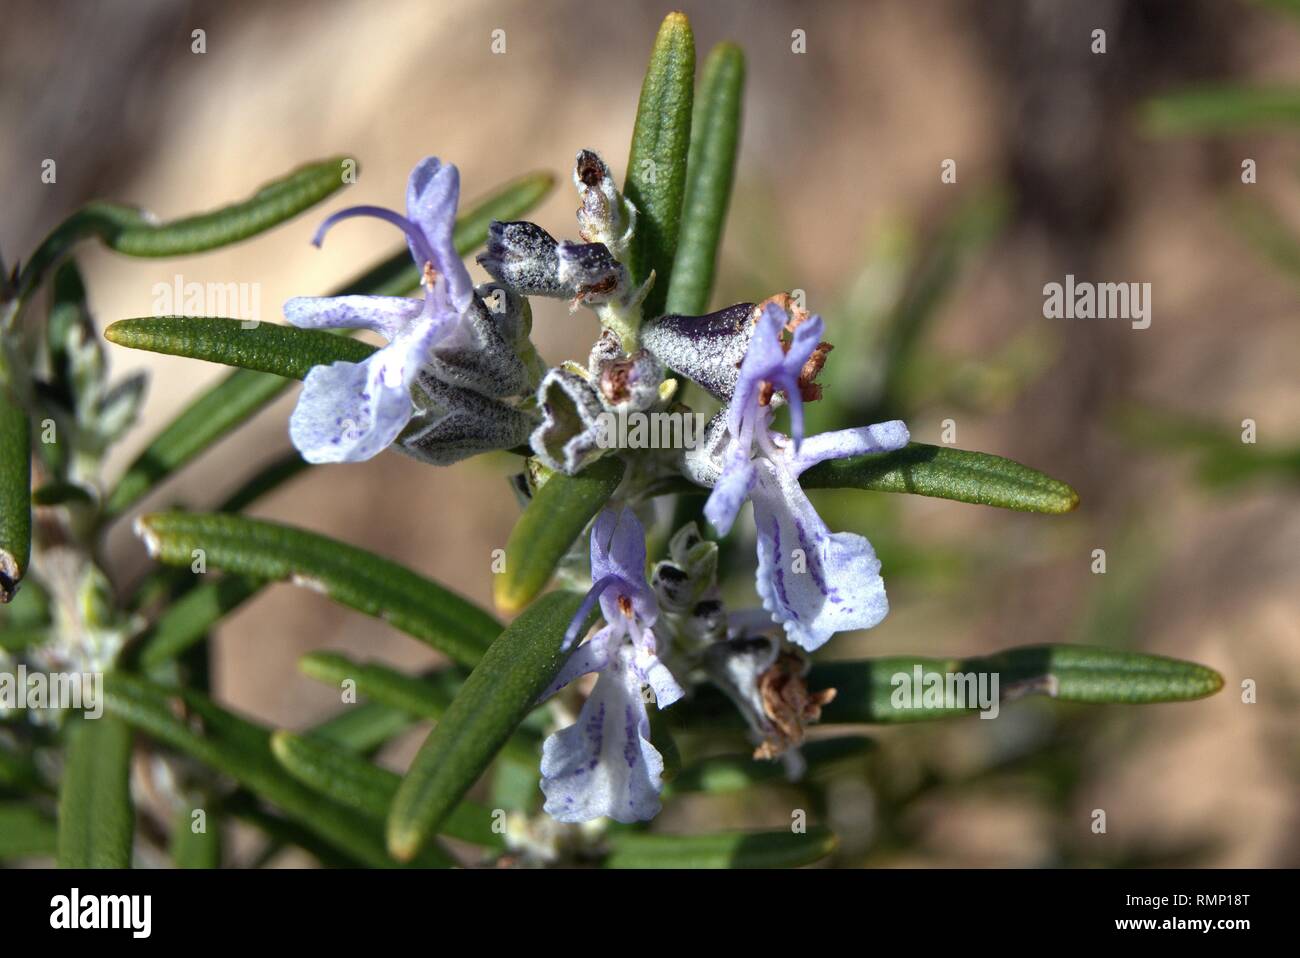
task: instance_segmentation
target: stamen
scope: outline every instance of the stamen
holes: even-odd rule
[[[367,216],[377,218],[395,225],[404,232],[419,255],[420,260],[431,261],[435,258],[422,231],[406,217],[390,209],[376,206],[356,206],[341,210],[326,218],[318,229],[312,240],[313,245],[320,247],[327,231],[342,220],[360,216]]]
[[[814,381],[825,364],[827,354],[834,348],[831,344],[824,342],[819,342],[798,374],[797,383],[801,397],[805,401],[816,401],[822,397],[822,387]]]
[[[597,581],[587,593],[566,630],[565,636],[561,648],[561,653],[569,650],[577,640],[582,627],[595,604],[599,599],[602,593],[610,586],[620,581],[617,575],[610,574]]]
[[[633,604],[630,598],[624,594],[618,595],[617,603],[621,614],[630,620],[634,615]]]

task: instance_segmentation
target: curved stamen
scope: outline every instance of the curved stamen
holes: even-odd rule
[[[376,206],[363,205],[343,209],[331,215],[324,220],[311,241],[318,249],[322,244],[325,233],[337,223],[345,219],[360,216],[370,216],[389,222],[402,230],[419,253],[421,263],[434,261],[435,258],[422,231],[406,217],[390,209]]]
[[[597,581],[587,593],[566,630],[564,640],[561,646],[561,652],[568,651],[577,639],[584,623],[592,608],[606,589],[617,582],[621,581],[619,576],[610,574]]]

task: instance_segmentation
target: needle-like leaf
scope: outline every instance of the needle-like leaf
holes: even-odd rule
[[[200,555],[206,566],[268,581],[288,581],[318,591],[339,603],[384,620],[468,666],[477,662],[500,629],[492,617],[472,603],[401,565],[333,539],[275,523],[226,514],[165,513],[142,516],[136,526],[153,556],[170,565],[192,566]]]

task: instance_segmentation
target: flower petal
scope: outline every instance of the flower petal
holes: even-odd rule
[[[624,644],[598,679],[575,724],[546,738],[541,764],[541,787],[547,798],[543,809],[558,821],[572,823],[588,821],[603,816],[625,823],[650,820],[660,810],[659,793],[662,788],[663,759],[649,741],[649,723],[639,677],[631,665],[632,647]]]
[[[608,576],[615,576],[620,581],[600,595],[602,611],[607,622],[615,622],[625,617],[618,604],[620,596],[625,595],[632,601],[634,614],[643,628],[653,624],[657,615],[657,604],[645,578],[646,548],[644,531],[633,510],[625,508],[617,510],[604,509],[593,524],[590,538],[592,579],[598,581]]]
[[[871,628],[886,616],[888,608],[879,562],[867,538],[851,533],[831,534],[798,484],[796,478],[770,462],[763,462],[752,495],[758,537],[756,587],[765,608],[783,625],[790,640],[810,651],[822,646],[835,632]]]
[[[820,316],[814,315],[798,326],[794,332],[790,348],[783,361],[783,375],[779,387],[784,389],[790,412],[791,434],[797,450],[803,439],[803,398],[798,383],[800,372],[820,341],[823,330],[823,323]]]
[[[726,454],[722,471],[704,506],[704,514],[719,535],[725,535],[730,529],[745,499],[749,495],[755,479],[755,464],[749,457],[749,449],[735,444]]]
[[[453,236],[459,193],[459,173],[454,165],[441,163],[436,157],[426,157],[412,171],[408,184],[407,199],[408,217],[424,234],[435,269],[446,280],[449,299],[458,314],[467,308],[472,297],[473,287],[469,274],[454,247]],[[411,251],[418,264],[423,265],[426,255],[411,242]]]
[[[729,410],[728,424],[734,437],[742,433],[742,420],[747,412],[753,415],[756,409],[760,383],[783,378],[785,353],[779,338],[787,316],[779,306],[769,303],[761,313],[749,341],[741,367]]]
[[[314,367],[308,374],[289,424],[291,440],[306,461],[314,463],[357,462],[372,458],[393,442],[411,417],[412,405],[409,390],[400,379],[390,386],[385,367],[394,357],[389,345],[361,363],[338,362]]]
[[[797,476],[819,462],[871,453],[894,451],[907,445],[910,439],[909,431],[901,419],[873,425],[818,434],[805,439],[798,453],[790,458],[790,468]]]
[[[649,685],[654,692],[657,706],[661,710],[668,707],[683,697],[685,692],[667,666],[663,662],[651,649],[643,645],[638,645],[635,650],[634,665],[640,682]],[[647,631],[646,635],[653,641],[653,635]]]
[[[299,328],[320,329],[351,328],[372,330],[379,333],[390,341],[397,338],[405,327],[422,313],[425,304],[422,300],[403,297],[371,296],[354,295],[335,297],[293,297],[284,304],[284,315],[290,324]]]
[[[577,678],[587,674],[605,669],[609,660],[609,647],[611,638],[620,638],[622,633],[617,633],[614,626],[608,625],[592,636],[590,640],[577,648],[569,655],[552,682],[537,700],[537,704],[541,704]]]

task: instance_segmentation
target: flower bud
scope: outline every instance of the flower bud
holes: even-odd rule
[[[584,149],[577,154],[573,177],[581,202],[577,217],[580,236],[588,242],[601,243],[613,249],[620,249],[627,241],[629,219],[624,212],[625,203],[614,182],[608,167],[596,152]]]
[[[753,332],[753,304],[741,303],[704,316],[663,315],[644,323],[641,328],[641,341],[666,367],[698,384],[716,398],[724,402],[729,401],[738,380],[740,367]]]
[[[425,410],[413,418],[396,442],[396,447],[417,459],[435,465],[448,465],[482,452],[516,447],[526,442],[535,420],[523,412],[472,390],[455,387],[422,370],[417,380],[415,392],[427,401]]]
[[[588,361],[588,369],[598,397],[605,410],[617,413],[646,411],[659,400],[659,389],[662,378],[662,368],[656,359],[643,349],[630,356],[624,354],[616,334],[606,329],[593,348]]]
[[[626,293],[629,283],[626,267],[616,260],[607,246],[602,243],[575,244],[565,241],[558,245],[558,278],[567,295],[578,299],[585,305],[592,306],[620,299]]]
[[[486,250],[477,256],[477,262],[497,281],[523,295],[536,295],[566,297],[572,294],[559,278],[559,260],[557,252],[558,242],[541,227],[529,222],[506,222],[494,221],[490,224]]]
[[[538,402],[543,414],[543,422],[531,433],[530,444],[537,458],[550,468],[572,476],[604,453],[603,438],[602,405],[591,385],[579,374],[569,369],[553,368],[547,372],[538,389]]]
[[[519,318],[492,312],[479,297],[475,296],[456,329],[433,349],[426,364],[433,376],[451,385],[475,391],[489,397],[514,396],[529,392],[528,373],[516,347],[515,338],[520,327]]]

